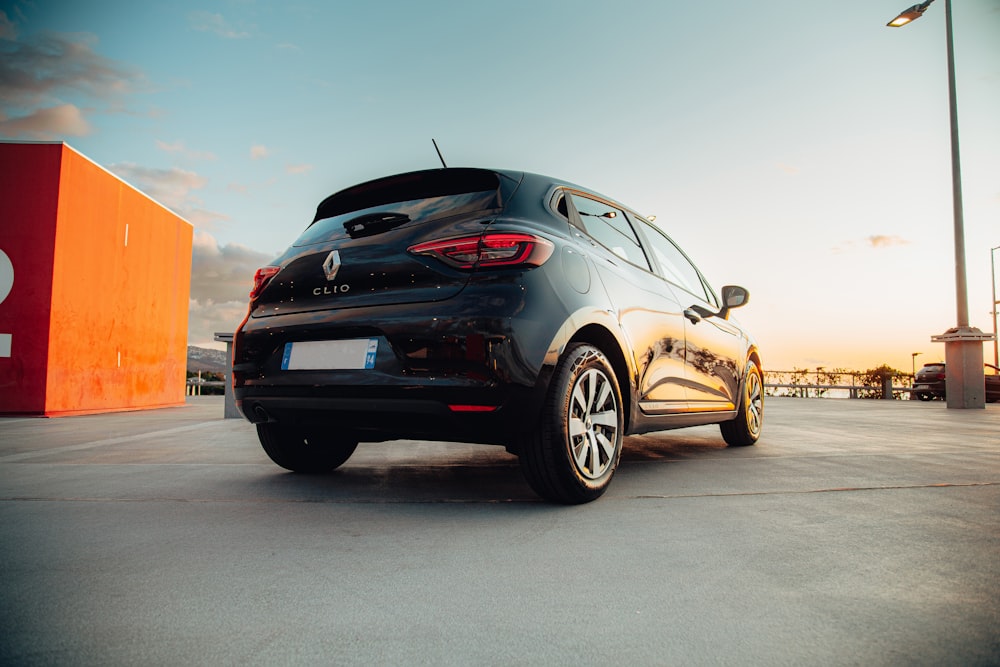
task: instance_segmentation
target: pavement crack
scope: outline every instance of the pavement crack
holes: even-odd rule
[[[512,498],[508,497],[492,498],[411,498],[401,497],[387,498],[365,497],[315,498],[242,498],[108,497],[0,496],[0,502],[141,503],[233,504],[238,503],[265,504],[394,505],[410,504],[415,505],[446,504],[503,504],[522,503],[545,504],[540,498]],[[924,484],[836,487],[816,489],[751,491],[717,493],[661,494],[648,494],[617,496],[605,496],[604,501],[639,500],[655,500],[765,496],[872,492],[900,490],[991,487],[1000,485],[996,480],[989,482],[929,483]]]
[[[620,499],[673,499],[715,497],[730,497],[815,494],[901,490],[923,489],[958,488],[989,487],[1000,485],[1000,482],[969,482],[967,483],[936,483],[901,485],[862,486],[852,487],[836,487],[817,489],[752,491],[720,493],[670,494],[645,494],[625,497]]]
[[[407,504],[418,505],[441,504],[505,504],[522,503],[541,504],[545,502],[538,498],[360,498],[356,497],[344,498],[180,498],[159,497],[137,498],[93,497],[65,497],[14,496],[0,498],[0,502],[52,502],[83,503],[169,503],[212,504],[281,504],[396,505]]]

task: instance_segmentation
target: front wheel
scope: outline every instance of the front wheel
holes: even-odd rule
[[[324,473],[332,471],[347,461],[354,452],[358,443],[356,439],[325,433],[318,427],[309,428],[272,422],[257,424],[258,437],[264,450],[274,463],[290,471],[302,473]]]
[[[762,428],[764,395],[762,377],[759,369],[753,361],[749,361],[746,368],[742,394],[737,416],[734,420],[721,423],[720,428],[725,442],[731,446],[745,446],[754,445],[759,438]]]
[[[537,429],[530,433],[520,453],[520,462],[527,481],[538,494],[547,499],[566,504],[578,504],[595,500],[606,491],[620,459],[624,426],[621,397],[615,374],[609,361],[600,350],[588,344],[577,344],[568,348],[555,369]]]

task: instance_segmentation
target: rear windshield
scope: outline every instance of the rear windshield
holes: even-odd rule
[[[942,364],[926,364],[921,370],[925,372],[934,372],[936,373],[945,371],[945,366]]]
[[[481,212],[500,208],[500,180],[496,173],[483,170],[454,168],[411,173],[381,179],[356,186],[332,195],[319,204],[314,221],[293,245],[300,246],[323,242],[346,234],[353,237],[373,235],[415,221],[424,221],[455,215]]]

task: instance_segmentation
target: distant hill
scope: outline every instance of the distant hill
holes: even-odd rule
[[[192,372],[202,371],[205,372],[213,372],[228,373],[230,369],[229,359],[225,351],[203,348],[192,346],[188,346],[187,351],[187,371]]]

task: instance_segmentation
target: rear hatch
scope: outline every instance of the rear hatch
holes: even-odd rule
[[[314,221],[274,264],[280,268],[253,303],[252,317],[257,317],[355,307],[445,300],[457,294],[468,283],[472,272],[452,269],[445,264],[406,251],[417,244],[464,235],[481,235],[491,221],[499,214],[519,183],[514,175],[479,169],[448,168],[409,173],[367,182],[332,195],[319,204]]]

